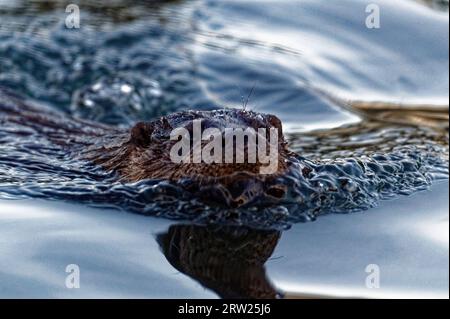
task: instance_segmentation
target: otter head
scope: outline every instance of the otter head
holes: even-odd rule
[[[268,196],[276,200],[284,197],[286,190],[284,186],[275,181],[285,173],[289,165],[290,153],[283,135],[281,122],[276,116],[237,109],[222,109],[213,111],[185,111],[172,114],[151,122],[138,122],[129,132],[127,141],[114,151],[114,156],[101,164],[107,168],[117,170],[123,180],[133,182],[149,179],[167,179],[177,183],[208,201],[212,201],[235,207],[247,204],[261,196]]]

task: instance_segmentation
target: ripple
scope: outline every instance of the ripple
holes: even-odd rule
[[[61,125],[72,116],[115,126],[127,127],[136,121],[152,119],[185,108],[206,109],[240,105],[250,91],[255,93],[250,97],[249,108],[275,114],[283,120],[292,149],[299,155],[293,169],[282,181],[291,191],[280,203],[259,202],[256,206],[235,210],[207,205],[179,184],[165,181],[145,181],[134,184],[119,183],[116,175],[104,172],[88,163],[72,160],[61,146],[67,139],[81,144],[84,137],[49,128],[44,132],[32,123],[0,121],[0,198],[33,197],[81,202],[88,205],[113,207],[136,213],[191,220],[200,223],[228,223],[263,228],[284,228],[293,223],[310,220],[321,214],[353,212],[373,207],[381,200],[426,189],[437,179],[448,179],[448,132],[420,126],[386,124],[382,121],[369,120],[354,108],[344,108],[343,98],[362,101],[386,101],[397,105],[396,114],[391,110],[386,114],[404,117],[405,104],[422,102],[427,105],[448,103],[448,15],[424,7],[412,1],[379,1],[383,8],[383,27],[373,33],[363,26],[367,1],[231,1],[156,1],[114,1],[109,10],[100,10],[98,2],[83,0],[83,26],[78,30],[65,29],[64,1],[0,3],[0,86],[0,109],[10,101],[25,106],[27,99],[35,100],[36,107],[52,108],[67,114],[60,117]],[[313,88],[342,98],[325,100]],[[16,99],[7,95],[8,88],[21,97]],[[79,122],[75,128],[82,132]]]

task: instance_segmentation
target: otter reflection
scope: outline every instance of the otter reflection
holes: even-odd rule
[[[157,236],[157,240],[164,254],[173,267],[201,283],[205,287],[211,289],[223,298],[278,298],[280,294],[267,278],[264,264],[271,256],[277,244],[281,234],[279,231],[272,231],[256,230],[243,227],[229,226],[174,225],[169,228],[167,232]]]

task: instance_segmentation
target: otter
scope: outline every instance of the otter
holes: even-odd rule
[[[18,127],[23,126],[34,129],[38,135],[44,135],[46,140],[61,147],[73,159],[86,160],[100,166],[105,170],[116,172],[120,181],[130,183],[150,179],[161,179],[181,183],[189,181],[190,189],[195,185],[197,193],[207,201],[212,201],[230,207],[240,207],[264,196],[276,199],[284,196],[287,187],[277,182],[277,178],[284,175],[294,163],[296,155],[287,148],[287,143],[282,132],[282,123],[276,116],[237,109],[225,109],[209,111],[182,111],[148,122],[139,122],[129,129],[120,129],[75,118],[23,102],[21,99],[10,94],[2,95],[0,107],[0,124]],[[277,169],[273,174],[259,174],[261,163],[224,163],[214,164],[174,163],[169,156],[171,149],[177,141],[170,140],[170,133],[176,128],[183,127],[192,131],[192,122],[197,119],[202,119],[202,129],[213,128],[223,131],[230,127],[246,129],[250,127],[256,130],[260,128],[274,128],[278,130]]]
[[[91,161],[107,170],[115,170],[119,175],[121,180],[128,182],[136,182],[148,179],[163,179],[175,182],[188,180],[190,185],[195,184],[198,189],[196,193],[208,193],[203,198],[226,204],[231,207],[240,207],[264,196],[269,197],[279,198],[284,196],[286,186],[276,182],[277,178],[285,175],[290,168],[296,162],[296,155],[288,149],[282,130],[281,122],[276,116],[237,109],[222,109],[210,111],[183,111],[168,115],[150,122],[139,122],[130,129],[107,136],[93,144],[82,148],[76,156]],[[221,163],[174,163],[170,156],[171,150],[177,141],[170,139],[170,133],[177,128],[183,128],[192,133],[194,120],[201,120],[202,130],[213,128],[219,130],[223,135],[226,129],[231,127],[245,130],[250,127],[255,130],[262,128],[268,130],[275,128],[278,133],[277,157],[276,170],[271,174],[261,174],[260,169],[263,164],[259,161],[252,163],[245,162]]]
[[[349,156],[334,157],[324,154],[315,158],[310,154],[314,143],[326,144],[324,137],[330,137],[334,148],[349,148],[356,135],[373,134],[366,130],[374,125],[357,124],[353,130],[343,129],[317,134],[314,141],[306,134],[285,136],[280,119],[273,115],[238,109],[225,109],[206,111],[185,110],[146,122],[140,122],[129,128],[119,128],[81,119],[29,102],[7,90],[0,90],[0,148],[5,158],[0,157],[0,186],[6,183],[7,187],[0,187],[0,192],[17,194],[19,188],[32,196],[44,197],[49,195],[60,198],[73,198],[91,203],[100,201],[127,207],[133,206],[132,211],[150,213],[154,208],[151,203],[158,197],[171,204],[175,213],[169,214],[167,207],[158,210],[158,214],[176,215],[184,210],[202,215],[204,207],[219,207],[220,212],[234,210],[240,216],[245,213],[265,219],[275,216],[295,221],[314,218],[324,212],[349,212],[370,208],[382,199],[427,188],[438,175],[448,177],[448,133],[443,133],[437,138],[427,130],[409,127],[395,132],[395,138],[377,148],[348,151]],[[169,137],[173,129],[181,127],[192,131],[192,121],[202,119],[202,129],[213,128],[223,132],[227,127],[276,129],[278,133],[277,161],[276,170],[270,174],[260,174],[261,163],[174,163],[170,157],[170,151],[176,141]],[[73,171],[87,162],[114,176],[94,175],[95,168],[86,168],[73,178]],[[171,192],[162,194],[146,181],[161,181],[157,186],[164,185]],[[63,173],[41,177],[43,171],[54,173],[55,167],[68,170]],[[379,125],[376,132],[389,132],[388,128]],[[300,142],[307,137],[310,142],[306,148]],[[193,209],[193,198],[202,204]],[[12,154],[24,160],[11,159],[6,154]],[[355,135],[346,142],[349,132]],[[77,188],[69,188],[74,182]],[[277,210],[266,210],[274,206]],[[31,186],[23,186],[32,181]],[[13,171],[19,172],[11,177]],[[184,204],[177,203],[183,199]]]

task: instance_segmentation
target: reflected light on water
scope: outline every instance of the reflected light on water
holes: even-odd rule
[[[302,285],[300,287],[287,283],[279,283],[279,287],[286,291],[290,291],[285,296],[286,299],[306,299],[329,298],[358,298],[363,299],[367,298],[396,299],[400,298],[413,299],[427,299],[444,298],[446,297],[438,293],[426,292],[423,291],[419,293],[400,290],[396,291],[388,290],[382,288],[374,289],[365,288],[363,282],[360,289],[353,287],[343,288],[345,287],[337,287],[322,285],[314,285],[308,286]]]
[[[52,213],[42,207],[33,207],[33,209],[29,209],[21,207],[18,201],[2,201],[0,213],[0,222],[4,222],[10,220],[14,221],[19,219],[28,220],[42,218],[48,218],[52,216]]]
[[[440,221],[431,223],[426,223],[420,226],[420,233],[429,239],[444,244],[449,245],[449,219],[448,219]]]

